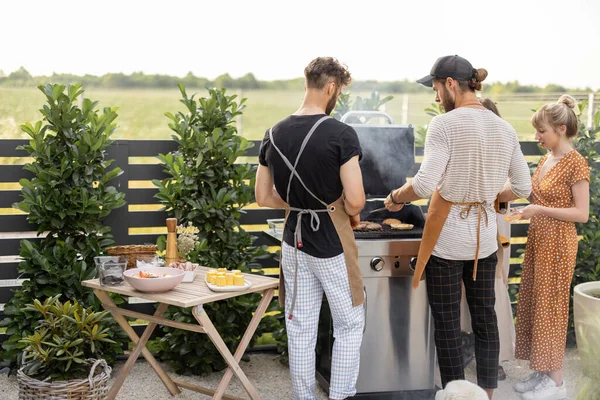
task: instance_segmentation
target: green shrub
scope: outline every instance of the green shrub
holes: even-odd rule
[[[193,96],[189,97],[181,84],[182,103],[188,108],[186,113],[166,114],[171,121],[169,126],[175,134],[171,137],[178,143],[178,150],[158,157],[169,177],[162,181],[153,181],[160,191],[156,196],[169,214],[177,219],[179,224],[191,224],[198,229],[196,247],[187,255],[187,259],[212,268],[224,267],[248,272],[251,267],[259,270],[260,266],[251,262],[267,254],[265,246],[257,247],[252,245],[254,237],[241,228],[239,219],[243,212],[242,207],[254,201],[253,190],[256,169],[248,164],[234,164],[239,157],[244,156],[251,143],[237,134],[234,119],[243,109],[244,98],[239,105],[235,102],[236,95],[228,96],[225,90],[209,89],[207,97],[196,100]],[[206,373],[225,368],[226,364],[206,335],[166,327],[162,327],[165,337],[152,341],[151,348],[161,360],[169,361],[178,372]],[[231,350],[235,350],[261,298],[260,294],[251,294],[219,302],[203,305],[204,309]],[[177,321],[195,323],[191,310],[170,306],[164,315]],[[253,339],[266,330],[273,330],[277,323],[273,317],[264,317]],[[269,310],[275,310],[277,304],[273,302]]]
[[[592,126],[588,129],[580,120],[579,125],[579,132],[574,144],[578,152],[587,160],[590,167],[590,211],[588,223],[576,223],[577,231],[581,238],[578,249],[577,262],[572,283],[572,288],[581,283],[592,281],[600,281],[600,155],[597,150],[600,145],[598,138],[600,131],[600,112],[597,112],[594,117]],[[569,319],[569,342],[573,342],[575,338],[573,312],[572,295]],[[582,112],[587,105],[585,101],[578,105]]]
[[[77,105],[77,99],[84,93],[80,85],[66,86],[50,84],[38,87],[46,97],[47,102],[40,111],[44,119],[34,124],[28,122],[20,127],[31,137],[29,144],[19,148],[28,152],[34,160],[23,167],[35,175],[31,180],[25,179],[20,180],[22,201],[12,206],[28,213],[28,221],[37,227],[38,235],[47,234],[38,242],[21,240],[19,272],[25,281],[6,305],[4,311],[6,317],[1,324],[9,337],[4,343],[3,364],[14,366],[18,355],[25,346],[20,340],[26,336],[31,335],[37,323],[37,316],[25,305],[59,294],[70,300],[77,301],[86,307],[92,306],[97,310],[101,307],[91,290],[82,286],[81,281],[94,278],[96,273],[93,258],[113,242],[109,227],[103,225],[103,218],[109,215],[112,210],[125,204],[124,196],[108,183],[123,172],[118,168],[109,169],[112,160],[106,160],[106,149],[111,143],[110,137],[115,130],[116,108],[105,108],[100,114],[96,109],[97,103],[84,98],[81,107]],[[110,336],[114,338],[126,338],[121,329],[111,330]],[[107,361],[111,362],[115,355],[100,349],[106,355]]]
[[[428,125],[422,125],[416,128],[415,135],[415,145],[418,147],[424,147],[427,131]],[[443,114],[444,110],[441,104],[435,103],[431,103],[429,107],[425,108],[424,110],[426,114],[432,117]]]

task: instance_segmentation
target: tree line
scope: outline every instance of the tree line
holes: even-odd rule
[[[196,76],[191,71],[183,77],[159,74],[145,74],[141,72],[135,72],[128,75],[121,73],[108,73],[101,76],[88,75],[59,74],[55,73],[49,76],[32,76],[23,66],[17,70],[7,75],[0,70],[0,86],[7,87],[35,87],[40,84],[53,83],[67,84],[80,83],[86,88],[95,87],[105,88],[140,89],[150,88],[169,89],[176,88],[179,83],[183,83],[187,88],[220,88],[250,90],[302,90],[304,82],[303,78],[284,80],[263,81],[257,79],[252,72],[236,79],[227,74],[222,74],[213,80]],[[516,93],[552,93],[592,92],[591,88],[568,88],[555,84],[550,84],[543,87],[532,85],[524,85],[515,80],[507,83],[495,82],[486,85],[486,92],[493,94]],[[394,81],[357,80],[353,81],[351,89],[355,91],[377,91],[387,93],[428,93],[430,89],[406,79]]]

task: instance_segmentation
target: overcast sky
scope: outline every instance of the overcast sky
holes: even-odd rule
[[[299,78],[306,64],[315,56],[332,55],[348,65],[355,79],[402,80],[417,79],[426,74],[437,57],[450,54],[458,54],[470,60],[474,66],[488,69],[490,81],[519,81],[524,84],[545,85],[550,82],[572,87],[600,89],[600,0],[515,0],[493,1],[436,0],[394,1],[361,0],[279,1],[245,0],[171,0],[165,1],[97,0],[10,0],[0,3],[0,69],[9,73],[24,65],[34,76],[53,72],[101,75],[108,72],[130,73],[136,71],[182,76],[189,73],[213,79],[226,71],[236,78],[251,71],[260,80]]]

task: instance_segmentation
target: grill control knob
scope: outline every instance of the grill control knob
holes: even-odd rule
[[[416,257],[412,257],[409,263],[409,265],[410,269],[414,272],[416,268],[417,259]]]
[[[381,257],[375,257],[370,261],[370,265],[372,269],[379,272],[380,271],[384,268],[385,262]]]

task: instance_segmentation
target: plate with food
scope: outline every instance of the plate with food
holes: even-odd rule
[[[125,280],[136,289],[143,292],[163,292],[171,290],[183,281],[185,273],[183,270],[165,267],[145,267],[143,268],[135,268],[127,270],[123,273]]]
[[[183,262],[177,261],[172,263],[167,267],[181,270],[185,272],[182,282],[188,283],[194,281],[196,273],[197,273],[199,265],[188,261]]]
[[[218,292],[241,291],[246,290],[251,287],[251,284],[239,270],[233,270],[229,271],[224,268],[218,268],[220,269],[209,270],[205,277],[205,282],[212,291]]]
[[[505,218],[505,221],[510,222],[514,222],[521,219],[522,217],[522,208],[512,208],[508,213]]]

